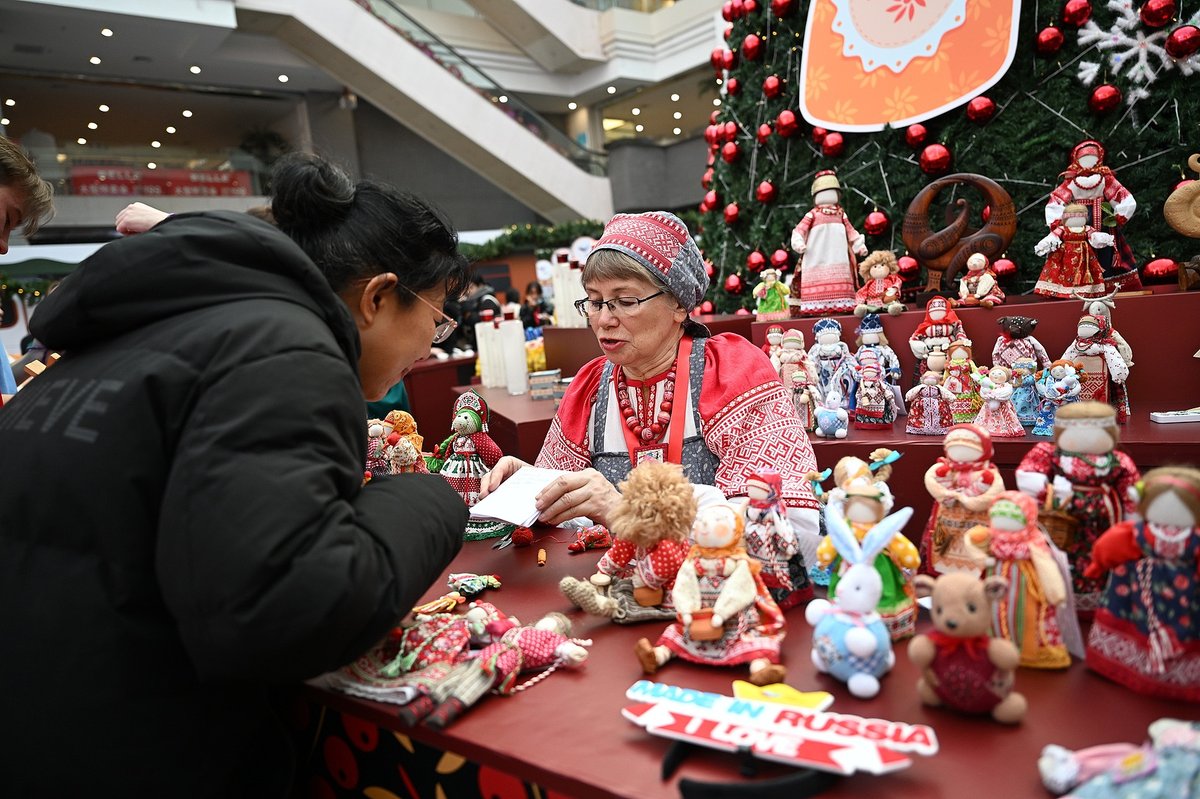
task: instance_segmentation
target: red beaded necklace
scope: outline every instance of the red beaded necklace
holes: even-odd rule
[[[674,366],[666,373],[663,396],[656,419],[652,418],[651,424],[642,421],[640,408],[635,410],[629,398],[628,387],[623,369],[617,367],[616,374],[617,402],[626,425],[636,437],[645,442],[659,440],[671,420],[676,374]]]

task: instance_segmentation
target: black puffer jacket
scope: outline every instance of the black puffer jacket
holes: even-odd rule
[[[378,640],[430,585],[459,549],[467,512],[460,498],[438,476],[408,475],[361,484],[365,454],[365,406],[356,372],[359,344],[352,318],[309,259],[279,231],[242,213],[206,213],[175,216],[146,234],[106,245],[44,301],[33,319],[34,335],[66,356],[0,411],[0,686],[6,733],[0,748],[0,796],[181,797],[275,796],[287,792],[291,754],[267,699],[269,685],[308,678],[348,662]]]

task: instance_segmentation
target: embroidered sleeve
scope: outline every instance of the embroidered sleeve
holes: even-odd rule
[[[570,384],[551,423],[546,440],[535,462],[535,466],[572,471],[577,471],[588,468],[592,465],[588,428],[591,418],[591,409],[596,397],[602,375],[605,360],[602,356],[584,365]]]

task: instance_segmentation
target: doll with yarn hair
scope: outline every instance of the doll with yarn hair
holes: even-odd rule
[[[988,511],[988,524],[975,527],[967,532],[967,540],[984,564],[983,577],[1002,577],[1008,583],[992,604],[992,635],[1011,641],[1019,650],[1020,666],[1045,669],[1067,668],[1071,662],[1070,650],[1082,655],[1082,640],[1074,605],[1068,565],[1062,553],[1056,550],[1038,523],[1038,507],[1033,498],[1019,491],[1005,491],[997,496]]]
[[[854,314],[861,317],[867,314],[877,314],[885,312],[894,316],[904,311],[906,306],[900,302],[903,280],[898,274],[899,269],[898,260],[892,251],[873,251],[859,263],[858,270],[863,286],[856,292]]]
[[[943,385],[956,396],[951,405],[952,418],[956,424],[973,423],[983,404],[978,385],[979,370],[972,359],[971,341],[967,340],[959,340],[951,343],[947,351],[948,358],[946,370],[943,377]]]
[[[697,501],[692,486],[683,473],[681,466],[648,459],[639,464],[620,485],[621,498],[609,519],[609,529],[615,540],[598,562],[595,573],[587,581],[564,575],[559,585],[562,592],[572,603],[591,614],[609,618],[618,623],[627,624],[653,620],[662,621],[674,617],[671,593],[678,571],[689,551],[688,536],[697,511]]]
[[[1196,604],[1200,579],[1200,470],[1186,467],[1163,467],[1148,471],[1143,480],[1137,508],[1140,519],[1121,521],[1106,530],[1093,544],[1091,561],[1084,573],[1088,578],[1108,577],[1088,639],[1087,663],[1090,668],[1135,691],[1163,698],[1200,703],[1200,621]]]
[[[1130,371],[1130,365],[1122,355],[1119,346],[1111,334],[1111,323],[1107,317],[1087,314],[1080,318],[1077,327],[1077,336],[1064,352],[1062,359],[1080,362],[1084,376],[1080,399],[1107,402],[1116,409],[1118,423],[1125,423],[1129,417],[1129,401],[1126,384]]]
[[[1138,468],[1127,454],[1117,449],[1121,437],[1113,408],[1103,403],[1087,401],[1069,404],[1058,411],[1054,426],[1055,441],[1036,444],[1023,458],[1016,470],[1017,487],[1046,505],[1055,500],[1077,521],[1077,528],[1063,546],[1071,565],[1076,601],[1081,613],[1089,613],[1097,607],[1103,586],[1098,578],[1087,576],[1095,542],[1108,528],[1121,522],[1136,510],[1132,489],[1141,478]]]
[[[934,501],[929,519],[921,539],[921,559],[925,573],[934,575],[958,571],[979,573],[979,565],[965,543],[964,535],[970,528],[987,523],[987,511],[992,502],[1004,489],[1003,479],[997,467],[992,463],[993,449],[991,436],[987,431],[973,424],[951,426],[943,441],[943,455],[925,473],[924,486]]]
[[[787,511],[782,499],[782,478],[778,469],[763,468],[756,470],[745,482],[746,497],[744,539],[748,554],[761,564],[760,575],[772,598],[782,611],[811,599],[813,593],[797,536],[788,520]]]
[[[909,346],[917,361],[914,368],[913,379],[914,384],[919,381],[920,376],[930,369],[927,359],[932,350],[948,352],[951,342],[967,340],[963,326],[956,314],[950,307],[947,299],[936,295],[927,302],[925,316],[909,337]]]
[[[1002,366],[993,366],[979,379],[980,395],[983,405],[972,423],[986,430],[994,437],[1023,437],[1025,433],[1012,401],[1014,391],[1009,370]]]
[[[373,478],[391,474],[419,472],[428,473],[420,454],[424,438],[418,434],[415,419],[406,411],[392,410],[382,419],[368,419],[367,470]]]
[[[833,469],[836,486],[827,502],[827,513],[832,512],[843,518],[860,544],[871,529],[878,525],[891,510],[894,500],[886,482],[890,472],[890,463],[899,455],[889,450],[877,450],[871,454],[877,469],[872,469],[872,464],[851,456],[841,458]],[[915,630],[916,604],[910,577],[921,564],[917,548],[897,529],[871,561],[883,583],[877,608],[893,641],[910,637]],[[818,565],[832,568],[828,597],[836,599],[842,574],[851,565],[843,561],[831,536],[825,536],[817,548]]]
[[[1038,406],[1034,425],[1030,434],[1038,436],[1050,436],[1054,434],[1054,423],[1058,410],[1064,406],[1079,400],[1082,389],[1078,374],[1081,365],[1067,360],[1053,361],[1050,368],[1039,373],[1034,386],[1038,396]]]
[[[836,390],[842,401],[842,407],[846,407],[849,400],[853,395],[854,373],[857,363],[848,346],[841,340],[842,328],[837,320],[825,318],[817,321],[813,328],[815,341],[808,354],[810,360],[816,369],[819,391],[823,397],[827,397],[831,390]]]
[[[717,504],[701,509],[692,528],[693,546],[676,579],[673,595],[678,620],[665,630],[653,646],[647,638],[640,639],[635,646],[635,653],[645,673],[654,674],[673,657],[704,665],[721,666],[749,664],[749,681],[757,686],[782,682],[786,676],[780,653],[785,630],[784,615],[769,593],[760,574],[761,564],[748,554],[743,544],[744,520],[742,509],[726,504]]]
[[[905,431],[910,434],[925,435],[943,435],[952,425],[951,403],[956,396],[941,384],[942,375],[934,371],[928,371],[923,374],[919,383],[907,392],[905,398],[909,405]]]
[[[1005,294],[999,285],[997,275],[991,268],[987,256],[981,253],[974,253],[966,260],[966,271],[959,281],[959,298],[953,303],[957,307],[976,307],[991,308],[1005,302]]]
[[[992,363],[1012,369],[1018,359],[1030,358],[1035,360],[1035,366],[1046,369],[1050,363],[1050,359],[1043,345],[1032,335],[1038,324],[1038,320],[1029,317],[1012,315],[1000,317],[997,321],[1001,329],[1001,334],[995,342],[992,353]]]

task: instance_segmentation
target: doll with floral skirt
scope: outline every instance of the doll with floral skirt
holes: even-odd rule
[[[782,478],[779,471],[771,468],[757,469],[745,482],[746,495],[744,541],[748,554],[761,564],[760,575],[770,595],[782,611],[812,598],[813,591],[796,535],[788,520],[786,508],[782,500]]]
[[[831,389],[836,390],[843,402],[842,407],[847,407],[853,395],[854,373],[857,363],[846,344],[841,340],[842,328],[839,322],[833,319],[826,318],[817,321],[813,328],[816,341],[809,351],[808,355],[817,372],[817,383],[822,397],[828,397]]]
[[[855,396],[854,425],[857,429],[891,429],[896,417],[896,407],[891,387],[881,379],[879,363],[874,354],[868,350],[860,362]]]
[[[1035,367],[1046,368],[1050,365],[1050,359],[1043,345],[1032,335],[1038,324],[1038,320],[1028,317],[1015,315],[1002,317],[997,320],[1002,332],[995,342],[992,353],[992,363],[1012,369],[1018,359],[1027,358],[1035,359]]]
[[[1054,436],[1054,421],[1058,410],[1062,407],[1079,400],[1082,386],[1077,373],[1082,365],[1065,360],[1053,361],[1050,368],[1039,373],[1035,385],[1035,389],[1038,395],[1038,408],[1034,425],[1030,433],[1039,436]]]
[[[909,405],[906,427],[906,433],[921,435],[943,435],[953,424],[950,405],[955,396],[941,384],[942,374],[928,370],[922,377],[918,385],[909,390],[905,397]]]
[[[1018,491],[1006,491],[996,497],[988,511],[988,524],[975,527],[967,532],[968,544],[979,552],[980,562],[986,561],[983,571],[984,577],[999,576],[1008,582],[1003,596],[992,605],[992,635],[1011,641],[1019,649],[1021,666],[1048,669],[1066,668],[1072,663],[1064,632],[1079,641],[1078,621],[1074,613],[1069,572],[1065,563],[1058,560],[1053,545],[1039,526],[1037,504],[1030,496]]]
[[[785,632],[784,616],[764,584],[759,563],[747,553],[743,543],[744,517],[740,509],[729,504],[718,504],[701,509],[692,528],[693,547],[678,574],[673,592],[677,621],[667,628],[653,645],[644,637],[635,644],[635,653],[645,673],[654,674],[673,657],[704,665],[723,666],[749,664],[749,681],[757,686],[784,682],[786,670],[781,663],[781,645]]]
[[[1138,520],[1124,520],[1110,527],[1096,540],[1085,576],[1095,578],[1108,577],[1088,639],[1087,666],[1137,692],[1168,699],[1200,702],[1200,619],[1197,615],[1196,600],[1200,592],[1200,470],[1188,467],[1160,467],[1146,473],[1138,500]]]
[[[763,352],[768,355],[775,370],[778,372],[780,367],[779,358],[784,333],[784,329],[781,325],[773,324],[768,327],[766,333],[766,342],[762,347]]]
[[[787,301],[790,289],[781,281],[779,271],[773,268],[769,268],[762,271],[761,280],[752,290],[752,295],[756,300],[756,320],[761,321],[775,319],[788,318]]]
[[[901,380],[901,368],[899,358],[889,343],[878,314],[869,313],[864,315],[856,331],[858,335],[855,356],[856,360],[866,353],[873,353],[878,360],[881,380],[888,385],[894,397],[897,416],[905,413],[903,396],[899,387]]]
[[[947,298],[936,296],[929,300],[926,306],[924,319],[917,326],[909,339],[910,349],[917,360],[912,378],[915,385],[920,376],[930,369],[926,361],[930,352],[936,349],[947,353],[951,343],[967,339],[962,323],[950,307]]]
[[[898,275],[899,267],[895,254],[890,251],[873,251],[859,263],[858,271],[863,285],[855,294],[856,304],[854,314],[861,317],[867,314],[877,314],[886,312],[890,315],[897,315],[904,311],[906,306],[900,302],[903,279]]]
[[[1087,315],[1082,316],[1077,325],[1077,336],[1064,352],[1062,359],[1080,362],[1084,375],[1080,399],[1108,402],[1116,409],[1118,423],[1125,423],[1129,417],[1129,402],[1126,384],[1130,371],[1129,364],[1122,355],[1116,341],[1111,335],[1111,325],[1107,317]]]
[[[1018,419],[1023,426],[1031,426],[1036,423],[1039,400],[1039,396],[1036,389],[1036,380],[1037,362],[1032,358],[1022,357],[1013,362],[1011,374],[1011,381],[1013,388],[1012,403]]]
[[[798,282],[800,286],[800,310],[804,317],[853,312],[856,304],[856,257],[868,255],[864,237],[854,228],[840,203],[842,189],[833,170],[822,170],[815,175],[811,188],[814,207],[806,213],[791,234],[791,248],[803,257],[792,287]]]
[[[983,403],[978,388],[979,371],[972,359],[972,349],[970,340],[961,340],[950,343],[947,353],[947,367],[943,379],[943,385],[956,396],[951,405],[952,417],[956,424],[973,423]]]
[[[1014,391],[1009,370],[1002,366],[994,366],[979,379],[980,393],[983,404],[973,423],[988,431],[992,437],[1023,437],[1025,433],[1012,401]]]
[[[620,484],[621,499],[609,517],[609,529],[615,540],[598,562],[594,573],[587,581],[564,575],[559,584],[560,590],[573,604],[591,614],[609,618],[618,623],[627,624],[653,620],[662,621],[675,616],[670,593],[678,571],[689,551],[688,536],[697,511],[697,501],[692,487],[679,465],[648,459],[638,464]]]
[[[481,396],[473,391],[466,391],[455,401],[451,436],[434,450],[434,457],[445,458],[439,472],[462,498],[469,508],[478,502],[482,479],[502,456],[502,452],[488,434],[488,406]],[[510,531],[513,525],[479,520],[470,520],[465,537],[470,540],[500,536]]]
[[[925,488],[934,501],[929,519],[921,539],[921,559],[925,573],[933,575],[958,571],[978,573],[979,567],[965,541],[965,533],[975,526],[987,523],[987,511],[993,501],[1004,489],[1003,477],[992,462],[993,446],[990,433],[974,424],[960,424],[949,428],[943,442],[944,455],[926,471],[924,479]]]
[[[810,383],[819,384],[819,378],[817,368],[805,350],[803,331],[793,328],[785,331],[782,336],[780,350],[778,354],[778,370],[781,382],[786,387],[792,385],[792,376],[798,371],[803,371],[807,376]]]
[[[1120,437],[1114,409],[1108,405],[1091,401],[1081,401],[1059,408],[1054,423],[1055,441],[1036,444],[1023,458],[1016,471],[1017,487],[1043,503],[1050,492],[1079,523],[1073,535],[1063,546],[1071,565],[1076,601],[1081,614],[1090,614],[1099,604],[1102,585],[1098,578],[1086,576],[1095,542],[1104,531],[1122,521],[1136,510],[1132,489],[1141,478],[1139,470],[1127,454],[1117,449]]]
[[[886,482],[890,465],[873,472],[871,464],[849,455],[839,460],[834,469],[834,478],[837,485],[826,502],[830,510],[844,518],[860,543],[870,530],[890,513],[894,500]],[[913,636],[915,630],[916,608],[915,595],[910,578],[921,565],[917,548],[898,530],[873,562],[882,582],[882,595],[877,608],[893,642]],[[841,574],[848,565],[843,563],[831,538],[826,535],[817,550],[818,565],[832,569],[828,597],[835,600]],[[879,465],[897,454],[887,450],[877,451],[871,456]],[[889,455],[878,458],[882,451]]]
[[[956,307],[977,307],[990,308],[1004,303],[1005,295],[999,284],[996,273],[991,269],[988,257],[981,253],[974,253],[966,261],[967,272],[959,279],[959,297],[954,303]]]
[[[1071,203],[1065,207],[1061,224],[1052,225],[1050,233],[1035,245],[1035,254],[1047,259],[1034,289],[1035,293],[1053,297],[1066,298],[1074,296],[1087,297],[1103,295],[1106,290],[1102,266],[1096,255],[1096,249],[1113,247],[1113,235],[1098,230],[1090,225],[1088,209],[1083,204]]]
[[[816,407],[820,399],[817,395],[816,385],[810,381],[808,374],[803,370],[795,370],[791,376],[790,396],[792,404],[807,433],[813,433],[816,428]]]

